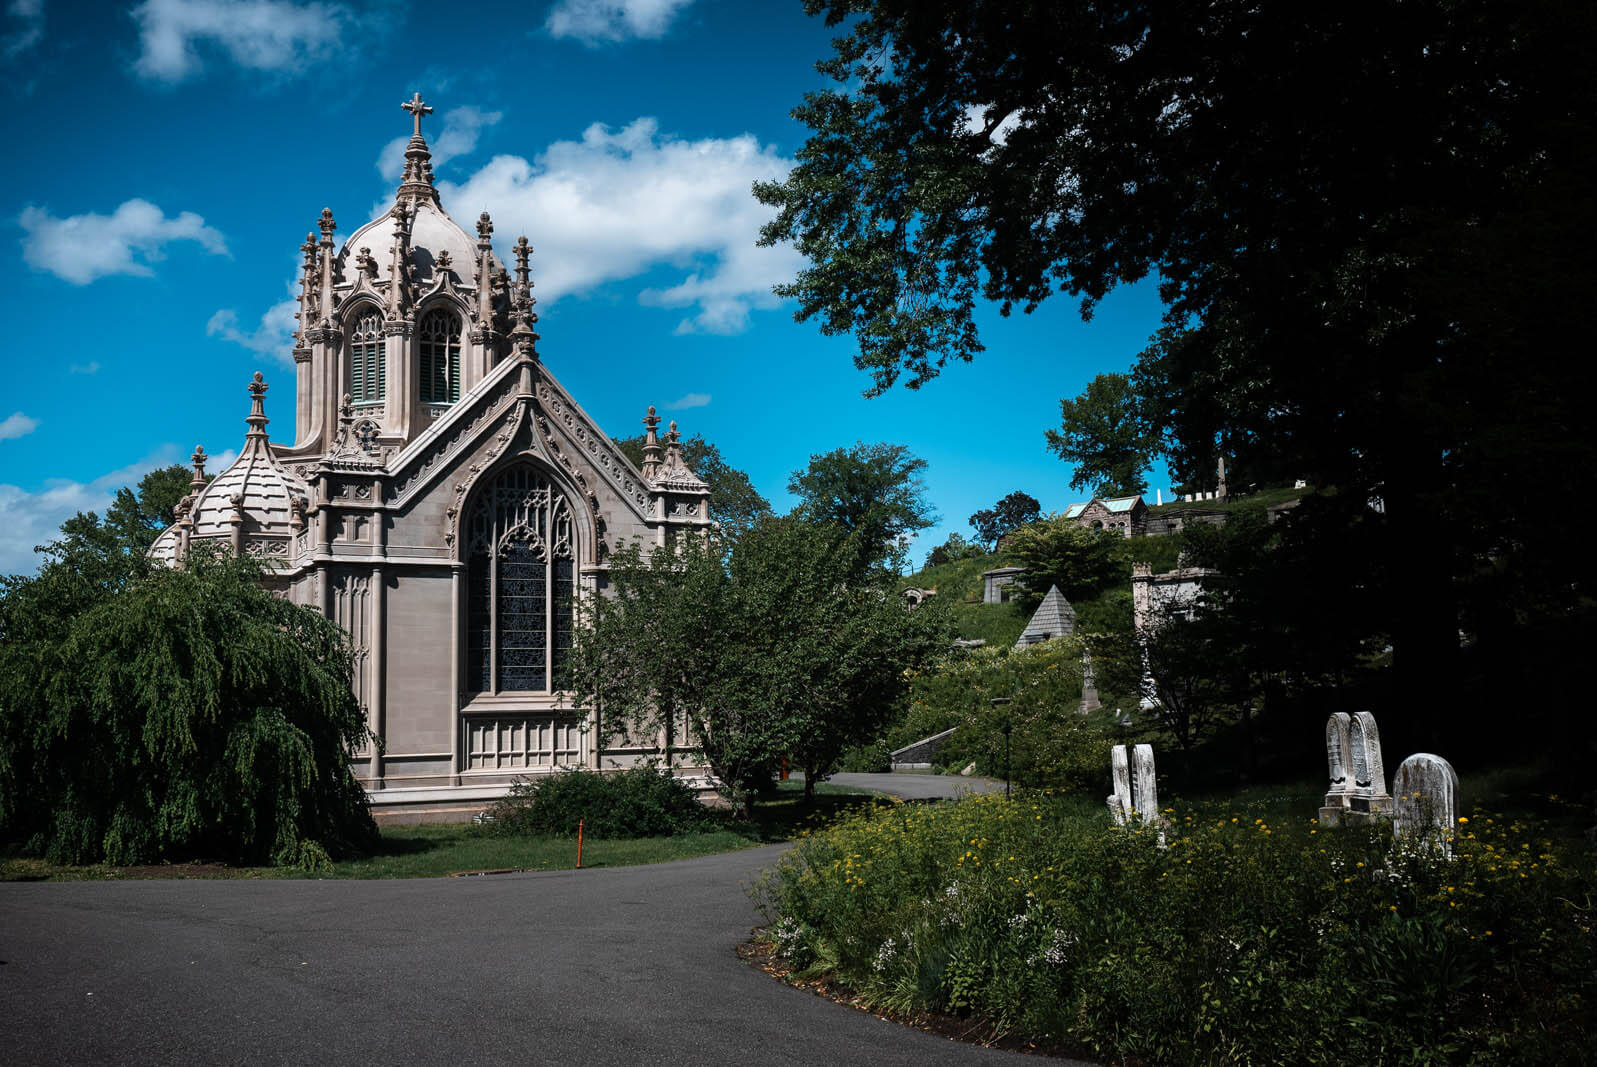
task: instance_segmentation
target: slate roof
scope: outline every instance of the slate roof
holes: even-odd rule
[[[1016,647],[1038,643],[1049,639],[1074,634],[1076,626],[1076,612],[1055,584],[1050,589],[1025,629],[1016,642]]]

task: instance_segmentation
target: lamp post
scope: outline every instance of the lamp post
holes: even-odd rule
[[[1005,743],[1004,748],[1005,788],[1006,801],[1011,798],[1010,737],[1013,724],[1007,714],[1001,725]],[[1004,707],[1011,703],[1011,697],[994,697],[991,702],[995,708]]]

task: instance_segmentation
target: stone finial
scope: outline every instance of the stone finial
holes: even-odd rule
[[[1128,758],[1127,745],[1115,745],[1111,751],[1111,778],[1113,791],[1107,799],[1110,810],[1117,824],[1124,825],[1134,818],[1146,825],[1155,825],[1159,818],[1154,756],[1151,744],[1137,744]]]
[[[405,152],[405,164],[398,195],[402,199],[430,199],[436,202],[436,193],[433,187],[430,153],[426,142],[421,133],[420,123],[422,115],[432,113],[434,109],[422,101],[419,93],[415,93],[410,101],[402,102],[401,107],[413,115],[413,133]]]
[[[513,247],[516,260],[516,291],[515,296],[518,303],[531,307],[530,256],[533,250],[526,237],[522,234]]]
[[[662,466],[662,451],[657,433],[657,428],[661,420],[657,415],[655,406],[650,405],[643,420],[646,430],[643,452],[643,459],[641,472],[646,480],[654,480]]]
[[[246,434],[246,447],[258,446],[265,443],[267,437],[266,428],[269,421],[264,412],[264,397],[268,387],[261,372],[256,371],[248,387],[251,398],[251,409],[246,421],[250,428]]]
[[[478,235],[478,250],[488,250],[491,246],[491,237],[494,228],[490,217],[487,211],[482,211],[476,224],[476,231]]]
[[[1430,838],[1444,851],[1450,851],[1450,840],[1457,827],[1459,791],[1458,777],[1452,765],[1444,758],[1427,753],[1419,753],[1404,759],[1393,778],[1394,808],[1394,833],[1400,836]]]
[[[314,269],[316,261],[316,243],[314,234],[308,232],[305,241],[300,247],[304,260],[304,268],[307,275]]]
[[[331,208],[324,208],[319,216],[318,223],[321,234],[321,244],[326,245],[333,245],[333,234],[337,228]]]
[[[370,254],[370,248],[362,246],[358,251],[355,262],[357,272],[363,276],[375,279],[377,268],[375,261]]]
[[[450,254],[446,249],[438,253],[435,262],[435,269],[438,271],[446,271],[451,269],[452,265],[452,258]]]
[[[202,446],[197,445],[191,457],[194,473],[190,483],[190,489],[197,491],[206,485],[206,475],[205,466],[208,458]]]

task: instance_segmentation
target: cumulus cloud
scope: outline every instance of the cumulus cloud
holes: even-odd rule
[[[18,218],[25,235],[23,239],[24,260],[36,270],[47,271],[78,286],[110,274],[152,275],[149,263],[164,259],[164,246],[175,241],[194,241],[213,254],[228,255],[225,239],[219,231],[206,225],[200,215],[187,211],[168,219],[158,206],[137,197],[124,202],[110,216],[92,213],[60,218],[30,204]]]
[[[229,308],[216,311],[206,324],[206,333],[243,346],[253,351],[273,356],[286,363],[292,363],[293,334],[296,324],[294,316],[297,310],[297,300],[289,299],[273,305],[263,314],[258,325],[249,334],[240,329],[237,312]]]
[[[44,26],[44,0],[13,0],[5,9],[10,21],[7,32],[0,40],[0,54],[8,61],[29,50],[43,38]]]
[[[442,115],[443,123],[436,137],[428,138],[433,165],[440,168],[452,158],[469,154],[476,149],[482,129],[498,123],[502,116],[502,112],[485,112],[475,107],[467,106],[452,109]],[[408,135],[391,140],[383,149],[378,160],[378,169],[386,180],[397,181],[403,173],[405,149],[410,139]]]
[[[79,511],[94,511],[103,516],[117,489],[125,486],[134,487],[148,471],[179,461],[177,448],[169,443],[137,462],[85,483],[59,479],[48,481],[40,491],[29,493],[14,485],[0,483],[0,573],[21,573],[34,571],[40,562],[33,549],[58,537],[60,524]]]
[[[753,181],[784,178],[793,163],[750,135],[690,141],[659,133],[655,119],[640,118],[618,131],[597,123],[587,128],[579,141],[556,141],[532,161],[509,155],[496,156],[461,185],[441,183],[445,202],[470,215],[486,208],[495,220],[496,233],[507,242],[523,232],[536,242],[535,283],[542,303],[669,265],[687,273],[678,285],[639,294],[645,304],[696,309],[677,329],[682,332],[734,333],[746,327],[750,309],[775,307],[771,286],[793,278],[801,262],[792,248],[756,248],[759,228],[771,215],[749,192]]]
[[[227,55],[238,66],[257,71],[292,72],[331,55],[345,34],[355,29],[357,21],[350,9],[340,3],[294,3],[287,0],[146,0],[131,12],[139,26],[141,51],[133,67],[140,76],[173,85],[200,71],[202,63],[197,45],[202,41]]]
[[[551,11],[546,22],[546,30],[554,37],[573,37],[591,46],[609,42],[617,42],[632,38],[655,39],[662,37],[678,12],[690,4],[693,0],[560,0]]]
[[[681,410],[704,407],[709,405],[712,398],[711,394],[705,393],[688,393],[674,402],[667,405],[667,410]]]
[[[23,437],[33,431],[38,425],[38,421],[19,411],[0,421],[0,441]]]
[[[69,369],[70,373],[76,375],[93,375],[98,373],[101,368],[101,364],[97,361],[92,360],[86,364],[72,364]]]

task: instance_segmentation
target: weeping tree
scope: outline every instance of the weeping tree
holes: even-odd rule
[[[97,598],[59,595],[82,587],[59,559],[33,578],[7,578],[0,599],[0,837],[56,862],[122,864],[203,857],[237,862],[315,865],[370,845],[377,835],[363,790],[354,777],[348,753],[368,736],[362,711],[350,691],[352,657],[342,630],[319,614],[269,594],[260,564],[196,551],[182,571],[159,568]]]

